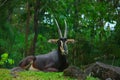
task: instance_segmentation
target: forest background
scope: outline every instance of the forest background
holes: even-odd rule
[[[68,38],[76,39],[74,40],[77,41],[73,44],[68,44],[69,54],[67,55],[68,61],[71,65],[75,65],[81,67],[81,66],[90,64],[94,62],[98,61],[113,65],[120,66],[120,12],[120,0],[0,0],[0,68],[11,68],[17,65],[20,60],[25,57],[30,55],[34,55],[45,54],[49,52],[53,49],[57,48],[56,44],[48,43],[49,38],[50,39],[54,39],[59,38],[59,33],[58,35],[57,27],[54,21],[54,17],[56,18],[60,26],[62,31],[64,32],[64,20],[65,18],[68,25]]]

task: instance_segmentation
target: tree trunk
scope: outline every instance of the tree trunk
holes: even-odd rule
[[[25,39],[25,56],[28,56],[29,55],[28,50],[28,37],[29,31],[30,19],[30,5],[28,1],[27,4],[27,17],[26,26]]]
[[[35,49],[38,35],[38,16],[39,10],[40,0],[36,0],[36,2],[34,8],[34,36],[33,40],[31,44],[31,47],[29,49],[29,54],[27,55],[34,55],[35,53]]]

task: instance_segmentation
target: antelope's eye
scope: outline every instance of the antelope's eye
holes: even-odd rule
[[[67,38],[64,38],[64,41],[67,41]]]

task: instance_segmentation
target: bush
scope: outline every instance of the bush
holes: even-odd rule
[[[1,67],[6,67],[8,63],[9,66],[10,65],[14,64],[14,60],[9,58],[8,53],[4,53],[1,55],[0,64]]]

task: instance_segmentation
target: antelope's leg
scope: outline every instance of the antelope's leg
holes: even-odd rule
[[[43,70],[46,72],[58,72],[58,69],[54,68],[47,68]]]
[[[43,71],[48,72],[57,72],[59,70],[55,68],[54,68],[53,64],[54,66],[54,63],[50,63],[46,65]]]

